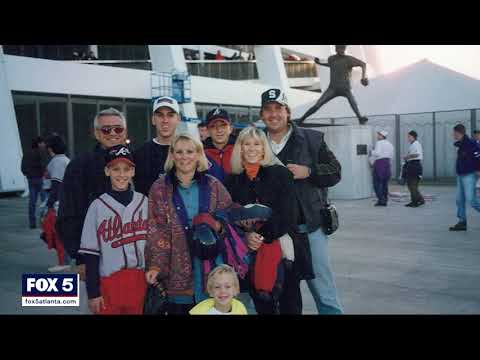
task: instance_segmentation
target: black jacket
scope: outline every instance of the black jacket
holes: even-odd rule
[[[299,279],[309,280],[314,278],[310,248],[306,234],[300,234],[296,232],[296,228],[298,212],[297,200],[295,196],[295,187],[293,177],[290,171],[284,167],[279,165],[275,165],[268,167],[261,167],[256,179],[252,181],[246,176],[245,172],[239,175],[230,175],[227,179],[225,185],[227,189],[230,193],[233,201],[243,205],[258,202],[272,208],[273,212],[273,217],[266,223],[262,227],[258,232],[265,237],[265,242],[269,243],[273,240],[287,233],[292,237],[294,246],[295,260],[294,264],[295,272]]]
[[[292,205],[296,200],[295,198],[293,177],[289,170],[282,166],[276,165],[266,167],[261,167],[255,180],[250,180],[244,172],[238,175],[230,175],[227,179],[225,185],[231,196],[233,201],[242,205],[257,202],[272,208],[272,216],[268,221],[263,224],[258,233],[264,237],[266,243],[270,243],[281,236],[292,231],[296,225],[297,207]]]
[[[46,166],[48,163],[49,158],[47,152],[38,148],[32,149],[23,156],[21,164],[21,170],[24,175],[28,178],[42,178],[45,172]]]
[[[68,165],[66,169],[63,181],[63,186],[60,192],[59,201],[59,210],[56,224],[56,228],[66,250],[72,258],[76,258],[78,263],[83,263],[82,258],[77,255],[80,244],[82,231],[85,218],[89,205],[99,196],[107,191],[110,187],[110,181],[104,172],[106,151],[98,143],[93,152],[82,155],[72,160]]]
[[[311,169],[311,174],[307,179],[294,180],[295,192],[301,212],[301,216],[305,221],[309,232],[316,231],[322,224],[322,220],[320,211],[328,201],[328,195],[327,188],[336,185],[341,179],[341,166],[335,156],[330,150],[324,140],[324,135],[322,132],[310,129],[301,128],[292,122],[289,123],[293,128],[292,134],[286,145],[291,149],[287,159],[279,157],[286,166],[286,162],[307,166]]]
[[[147,142],[133,153],[133,156],[135,164],[135,175],[133,179],[135,187],[135,191],[142,193],[147,196],[149,195],[149,191],[153,183],[158,179],[159,175],[164,173],[164,166],[168,153],[168,147],[155,144],[152,140]]]

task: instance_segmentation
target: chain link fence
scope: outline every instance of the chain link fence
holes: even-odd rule
[[[403,156],[407,153],[409,145],[407,135],[409,131],[414,130],[418,133],[418,139],[423,147],[423,156],[424,180],[440,183],[448,183],[454,181],[456,175],[455,170],[456,155],[457,153],[452,135],[454,126],[461,123],[466,127],[468,136],[472,136],[473,131],[480,129],[480,109],[465,109],[461,110],[443,111],[421,113],[370,115],[368,124],[372,127],[372,133],[385,129],[389,134],[388,138],[395,147],[395,157],[392,163],[392,168],[397,179],[400,175]],[[311,118],[305,125],[309,127],[316,127],[320,125],[347,125],[358,124],[357,117],[348,117],[346,118]]]

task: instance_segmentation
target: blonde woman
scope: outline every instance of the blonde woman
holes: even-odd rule
[[[208,272],[215,267],[223,263],[222,255],[218,252],[213,252],[206,258],[200,253],[196,236],[198,227],[204,224],[216,234],[222,233],[222,225],[210,215],[216,210],[228,208],[232,203],[231,198],[223,185],[215,178],[207,174],[208,163],[201,143],[189,134],[184,133],[173,137],[165,165],[165,173],[152,185],[149,195],[149,207],[147,241],[145,252],[146,264],[146,279],[149,284],[158,284],[159,279],[168,297],[167,313],[187,315],[194,305],[208,298],[205,286]]]
[[[289,307],[289,298],[300,295],[300,290],[292,269],[285,268],[279,238],[293,231],[296,220],[296,199],[293,178],[289,170],[282,165],[276,164],[276,159],[271,150],[264,132],[257,128],[250,126],[241,131],[234,146],[232,157],[232,175],[227,179],[225,184],[232,197],[233,201],[242,205],[257,203],[270,207],[273,215],[257,229],[247,231],[245,237],[249,248],[255,254],[251,272],[250,292],[254,301],[257,313],[264,314],[293,313]],[[291,290],[295,292],[293,296]]]

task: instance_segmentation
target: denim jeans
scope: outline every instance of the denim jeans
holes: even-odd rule
[[[475,173],[464,175],[457,175],[457,193],[456,197],[457,211],[457,216],[461,222],[466,222],[466,203],[470,204],[474,209],[480,212],[480,203],[476,195],[476,191],[475,187],[476,183],[476,177]]]
[[[67,251],[64,251],[64,265],[68,265],[68,266],[72,265],[72,259],[69,255]]]
[[[47,193],[42,190],[43,178],[28,178],[29,194],[29,219],[30,225],[35,226],[36,224],[36,206],[39,194],[41,202],[45,201]]]
[[[383,204],[387,204],[388,198],[388,185],[389,179],[380,179],[376,174],[374,171],[373,176],[373,184],[375,193],[378,199],[378,203]]]
[[[235,297],[241,302],[242,302],[246,309],[248,315],[253,315],[257,314],[254,303],[252,298],[248,292],[241,292]]]
[[[337,291],[333,275],[330,268],[328,253],[328,238],[320,228],[314,232],[308,234],[309,241],[311,249],[313,267],[315,278],[311,280],[307,280],[307,284],[313,297],[319,314],[342,314],[343,311],[337,296]]]

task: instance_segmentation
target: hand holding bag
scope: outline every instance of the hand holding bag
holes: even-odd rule
[[[167,302],[168,302],[165,290],[160,279],[157,276],[158,285],[149,285],[145,296],[143,313],[147,315],[166,315],[167,309]]]

